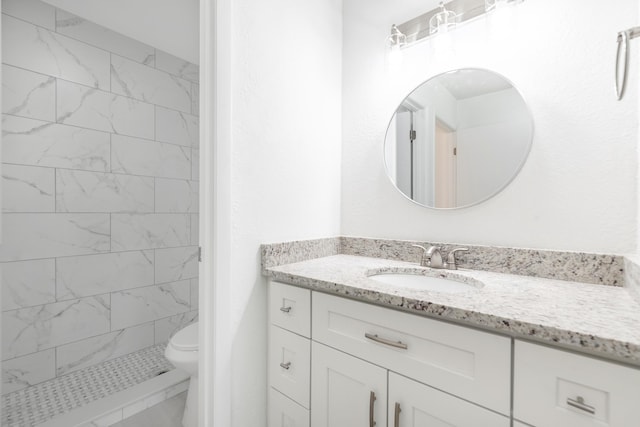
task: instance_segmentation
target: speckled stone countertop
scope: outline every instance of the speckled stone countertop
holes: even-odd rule
[[[640,301],[629,288],[492,272],[461,269],[454,271],[423,268],[414,263],[385,259],[348,255],[334,255],[265,268],[264,273],[272,279],[314,290],[331,293],[367,302],[477,327],[516,337],[521,337],[640,366]],[[393,272],[411,272],[438,277],[449,276],[463,282],[482,285],[462,293],[447,293],[392,287],[368,278],[372,273]]]

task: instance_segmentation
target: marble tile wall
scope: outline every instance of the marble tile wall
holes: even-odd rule
[[[198,317],[198,126],[198,66],[36,0],[2,0],[2,162],[3,241],[0,250],[2,294],[2,343],[3,393],[10,393],[47,380],[158,344]]]

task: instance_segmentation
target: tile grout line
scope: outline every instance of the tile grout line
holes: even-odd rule
[[[49,260],[65,258],[74,258],[94,256],[106,256],[114,254],[120,254],[140,252],[159,250],[163,250],[184,249],[192,247],[197,247],[197,245],[186,244],[188,245],[171,246],[167,247],[151,248],[127,249],[118,251],[110,252],[105,251],[96,253],[89,253],[72,255],[52,256],[34,258],[30,258],[14,260],[0,261],[0,264],[8,264],[35,261]]]
[[[164,179],[167,180],[182,181],[199,182],[198,180],[194,180],[190,178],[147,175],[136,174],[119,172],[117,171],[101,171],[82,169],[77,169],[55,166],[31,164],[10,162],[3,161],[2,165],[17,166],[39,168],[56,169],[75,172],[99,174],[108,174],[127,177],[154,178]]]
[[[110,130],[103,130],[71,123],[61,122],[57,121],[57,102],[55,107],[56,113],[56,119],[52,121],[40,118],[6,112],[2,112],[3,116],[13,117],[50,124],[57,124],[69,127],[89,130],[90,131],[104,133],[110,133],[115,135],[148,141],[174,145],[178,146],[191,148],[192,144],[182,144],[174,142],[162,140],[158,140],[154,138],[148,138],[141,136],[123,133],[117,133]],[[158,107],[169,111],[173,113],[182,114],[186,114],[199,120],[199,116],[161,105],[145,102],[142,103],[154,107]],[[39,74],[50,78],[56,80],[56,95],[57,93],[57,82],[60,81],[71,83],[77,85],[81,85],[75,82],[65,80],[61,78],[44,74],[34,72],[30,70],[17,67],[7,64],[1,64],[3,65],[21,69],[35,74]],[[133,98],[125,97],[127,96],[102,91],[106,94],[113,95],[135,101],[143,102]],[[100,89],[82,85],[84,87],[97,91]]]
[[[97,92],[99,92],[111,96],[115,96],[151,106],[157,105],[163,108],[177,112],[194,116],[197,116],[195,114],[191,114],[191,104],[188,108],[188,111],[178,108],[174,105],[167,105],[160,103],[151,102],[144,99],[138,98],[110,90],[105,90],[104,88],[92,86],[88,84],[80,82],[76,80],[70,80],[61,76],[47,73],[37,70],[30,69],[13,63],[3,61],[1,64],[36,74],[46,76],[60,80],[67,83]]]

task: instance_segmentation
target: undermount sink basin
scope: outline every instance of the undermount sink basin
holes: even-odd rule
[[[454,279],[439,277],[433,277],[419,274],[403,273],[383,273],[369,276],[369,278],[388,285],[418,290],[423,290],[447,293],[458,293],[470,291],[478,288],[479,286],[475,284],[461,282]]]

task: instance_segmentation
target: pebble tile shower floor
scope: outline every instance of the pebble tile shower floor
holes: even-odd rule
[[[166,344],[160,344],[149,348],[53,379],[22,390],[5,395],[2,399],[2,426],[13,427],[31,427],[44,422],[56,416],[141,383],[173,368],[163,355]]]

